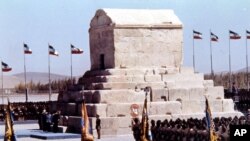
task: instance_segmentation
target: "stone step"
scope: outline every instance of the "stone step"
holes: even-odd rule
[[[144,81],[144,76],[142,75],[137,76],[131,75],[122,76],[118,75],[109,75],[105,76],[97,76],[93,77],[83,78],[83,81],[90,83],[106,82],[144,82],[145,80]]]
[[[175,101],[153,102],[148,101],[147,107],[149,116],[150,115],[163,115],[184,114],[199,113],[204,112],[205,108],[205,97],[202,98],[204,99],[198,100],[189,100]],[[132,102],[130,103],[123,103],[101,104],[87,104],[88,116],[91,117],[95,117],[97,113],[99,115],[102,117],[131,117],[131,111],[132,113],[131,107],[133,104],[137,104],[139,108],[138,109],[138,115],[141,116],[143,107],[143,102]],[[232,99],[219,99],[217,100],[209,100],[209,104],[212,112],[233,112],[234,106]],[[80,116],[81,114],[81,104],[71,103],[69,103],[64,106],[67,106],[67,109],[61,109],[61,110],[63,114],[67,114],[69,116],[76,115]]]
[[[148,99],[152,98],[152,101],[175,101],[179,99],[182,100],[199,100],[203,99],[205,94],[207,96],[209,100],[222,99],[224,99],[224,92],[223,87],[217,86],[215,87],[210,87],[204,88],[204,87],[180,88],[153,88],[152,91],[152,96],[148,95]],[[87,103],[117,103],[122,102],[126,103],[133,102],[139,102],[144,100],[145,94],[144,89],[142,89],[146,87],[141,87],[139,90],[139,88],[134,90],[130,89],[130,90],[126,89],[114,90],[85,90],[84,92],[84,96],[86,100]],[[83,97],[83,93],[77,97],[73,97],[76,99],[80,99]]]
[[[83,75],[86,77],[100,76],[117,75],[121,76],[128,75],[152,75],[165,74],[169,74],[178,73],[179,71],[178,69],[173,67],[161,68],[142,68],[138,67],[138,68],[129,69],[123,68],[125,69],[120,69],[114,68],[116,69],[97,70],[88,71]]]
[[[90,87],[89,88],[89,89],[100,90],[105,89],[105,90],[122,89],[131,89],[144,88],[148,86],[151,86],[153,88],[164,88],[165,86],[166,85],[162,82],[140,82],[142,83],[138,82],[113,82],[111,83],[92,83]]]
[[[143,86],[138,84],[136,89],[123,89],[101,90],[85,90],[83,91],[66,94],[63,95],[63,101],[66,102],[75,101],[73,102],[78,102],[82,101],[83,96],[84,98],[86,103],[116,103],[125,102],[123,103],[138,102],[143,101],[145,96],[144,87],[145,89],[146,85]],[[222,99],[224,99],[224,91],[223,87],[219,86],[215,86],[217,87],[211,87],[203,88],[205,87],[200,87],[184,88],[186,87],[178,88],[174,87],[170,88],[152,88],[152,96],[148,95],[148,99],[151,99],[151,101],[166,101],[187,100],[202,100],[206,94],[209,100]]]
[[[181,67],[180,69],[180,73],[183,74],[194,74],[194,68],[192,67]]]
[[[87,97],[91,97],[91,101],[88,102],[93,103],[118,103],[122,102],[126,103],[135,102],[139,102],[144,101],[145,96],[145,92],[142,90],[137,91],[133,90],[129,90],[123,89],[121,90],[103,90],[85,91],[87,92],[83,94]]]
[[[171,74],[163,75],[162,77],[163,81],[192,81],[197,80],[195,81],[199,80],[197,81],[203,81],[204,79],[204,75],[202,73],[196,74],[192,73],[194,74],[177,73],[179,74]]]
[[[209,87],[205,88],[201,87],[185,88],[169,88],[168,91],[168,99],[169,101],[182,100],[187,100],[185,101],[192,100],[203,100],[206,95],[209,100],[224,99],[224,91],[223,87],[219,86],[215,86],[217,87]]]
[[[195,87],[204,88],[203,81],[205,80],[188,80],[190,81],[186,80],[187,81],[183,80],[185,81],[167,81],[165,82],[167,86],[167,88],[193,88]]]
[[[141,117],[143,107],[143,103],[141,102],[136,102],[132,103],[124,103],[106,104],[101,104],[87,105],[92,109],[90,113],[95,113],[88,116],[95,117],[96,115],[94,114],[97,114],[101,116],[102,117],[131,117],[131,106],[132,104],[136,104],[139,106],[138,113]],[[181,112],[181,103],[177,101],[169,101],[165,102],[148,102],[147,107],[148,105],[148,109],[149,115],[159,115],[176,114],[180,114]]]
[[[101,135],[113,135],[113,136],[117,135],[121,135],[132,134],[132,129],[131,131],[132,123],[132,118],[130,117],[100,117],[101,121]],[[149,126],[151,126],[150,123],[151,120],[155,120],[155,121],[159,120],[163,121],[167,119],[168,120],[172,119],[173,120],[179,119],[183,120],[182,119],[186,120],[190,118],[196,118],[201,119],[205,117],[205,115],[204,111],[199,113],[182,114],[162,115],[149,115]],[[68,122],[68,129],[73,128],[75,133],[81,133],[81,117],[79,116],[70,116]],[[238,117],[243,116],[243,114],[239,112],[212,112],[212,116],[213,118],[218,117],[233,117],[237,116]],[[96,118],[90,118],[92,117],[89,118],[90,124],[90,130],[89,128],[90,133],[94,133],[95,136],[96,134],[95,126],[96,124]],[[141,116],[138,116],[139,120],[141,120]]]
[[[205,80],[204,79],[203,84],[205,88],[210,87],[214,87],[214,81],[212,80]]]

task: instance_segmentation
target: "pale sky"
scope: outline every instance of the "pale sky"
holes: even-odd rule
[[[192,67],[192,33],[193,29],[203,33],[203,40],[195,40],[196,62],[196,70],[205,73],[210,72],[210,66],[209,29],[219,37],[219,43],[212,43],[214,60],[213,65],[215,72],[224,71],[228,71],[228,55],[229,35],[228,31],[232,30],[242,35],[242,40],[231,40],[231,48],[232,70],[237,70],[246,67],[245,36],[246,29],[250,30],[250,1],[246,0],[154,0],[10,0],[0,0],[0,57],[13,68],[13,71],[4,74],[13,74],[23,72],[23,43],[26,43],[33,51],[33,55],[26,55],[26,66],[28,72],[48,72],[48,43],[52,45],[59,53],[59,57],[51,56],[51,73],[70,75],[70,43],[75,46],[84,50],[84,55],[73,55],[73,75],[81,75],[90,68],[89,43],[88,32],[90,20],[94,15],[96,10],[102,8],[119,8],[162,9],[172,9],[182,22],[184,26],[184,58],[183,65]]]

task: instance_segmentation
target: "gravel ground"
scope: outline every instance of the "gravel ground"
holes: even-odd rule
[[[25,134],[26,132],[31,130],[32,129],[38,129],[38,124],[32,123],[30,124],[18,124],[14,125],[15,134],[16,133],[23,133]],[[133,141],[133,136],[131,135],[124,135],[122,136],[105,137],[104,137],[101,139],[96,139],[94,140],[101,141]],[[43,139],[32,138],[28,137],[22,137],[17,139],[19,141],[39,141]],[[50,139],[53,141],[57,141],[61,140],[66,141],[79,141],[82,139],[78,138],[70,138],[68,139],[52,139],[54,140]],[[3,136],[5,128],[5,126],[6,125],[2,124],[0,126],[0,136],[1,136]],[[0,137],[0,141],[1,140],[3,139]],[[45,132],[44,134],[46,134]]]

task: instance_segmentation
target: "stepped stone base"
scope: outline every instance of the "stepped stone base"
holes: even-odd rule
[[[135,104],[139,105],[139,119],[141,116],[145,94],[144,88],[151,85],[152,93],[147,95],[149,118],[156,120],[175,119],[179,118],[184,119],[191,118],[201,118],[205,117],[204,113],[205,107],[205,96],[208,98],[213,117],[228,117],[239,116],[243,115],[239,112],[234,111],[234,104],[232,99],[224,99],[224,92],[223,87],[219,86],[214,87],[213,80],[204,80],[203,74],[194,73],[192,68],[182,68],[179,70],[164,68],[159,69],[155,68],[140,68],[136,69],[111,69],[86,72],[80,82],[84,85],[85,90],[71,92],[67,92],[60,94],[59,101],[63,102],[61,106],[62,113],[70,116],[68,123],[68,131],[75,132],[79,132],[80,130],[81,103],[83,96],[87,104],[88,115],[90,116],[92,131],[95,126],[95,118],[96,114],[100,115],[102,130],[102,135],[108,135],[131,134],[131,105]]]
[[[132,134],[132,130],[131,129],[132,125],[131,124],[132,118],[130,117],[102,117],[100,118],[102,123],[101,134],[104,135],[115,135],[128,134]],[[149,121],[152,120],[159,120],[163,121],[167,119],[168,120],[173,119],[171,120],[181,119],[196,118],[201,119],[205,117],[205,113],[197,113],[193,114],[185,114],[159,115],[150,115],[149,113]],[[71,116],[69,117],[68,128],[72,130],[70,131],[69,129],[68,132],[72,132],[80,133],[81,129],[81,117]],[[214,112],[212,113],[213,117],[227,117],[242,116],[242,113],[233,111],[234,112]],[[96,135],[95,124],[96,119],[95,117],[91,117],[90,120],[91,129],[90,130],[94,133],[92,134]],[[141,119],[141,115],[139,118]]]

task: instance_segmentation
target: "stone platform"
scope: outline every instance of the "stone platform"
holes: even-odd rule
[[[182,67],[183,57],[183,27],[181,22],[172,10],[162,9],[147,10],[143,9],[98,9],[91,21],[89,30],[90,52],[91,68],[79,79],[78,84],[84,87],[84,90],[78,91],[69,91],[59,94],[59,100],[62,114],[69,116],[68,123],[68,131],[76,132],[80,132],[80,111],[81,109],[80,104],[84,97],[87,107],[88,114],[90,118],[91,130],[95,127],[95,118],[96,114],[100,115],[102,129],[101,131],[103,135],[115,135],[131,133],[131,104],[138,104],[139,119],[141,116],[142,106],[146,95],[145,88],[150,87],[152,91],[147,94],[148,104],[148,112],[150,119],[174,119],[179,118],[186,119],[191,117],[196,118],[201,118],[205,117],[204,113],[205,107],[205,95],[208,99],[210,104],[213,117],[220,116],[239,116],[243,114],[234,111],[234,102],[230,99],[224,99],[224,91],[222,86],[214,86],[213,80],[204,80],[204,75],[201,73],[195,73],[193,68]]]
[[[192,68],[181,68],[180,72],[168,72],[167,69],[160,69],[165,73],[160,73],[160,71],[156,69],[149,69],[132,70],[128,69],[110,69],[99,71],[87,72],[82,79],[83,85],[86,86],[85,90],[74,92],[65,93],[61,98],[63,103],[60,107],[67,107],[62,109],[63,114],[69,115],[68,127],[68,131],[79,132],[81,128],[80,126],[81,104],[79,102],[84,97],[87,104],[88,113],[93,132],[95,127],[95,118],[96,114],[100,115],[102,123],[102,135],[110,135],[131,134],[131,111],[130,107],[133,103],[139,105],[139,113],[142,114],[143,103],[145,96],[144,88],[147,86],[152,86],[152,95],[147,95],[148,105],[149,119],[160,120],[181,118],[179,119],[196,118],[204,118],[205,102],[204,96],[208,97],[213,117],[227,117],[240,116],[243,114],[234,110],[234,104],[232,99],[224,99],[224,89],[220,86],[214,86],[213,81],[203,79],[203,74],[199,73],[194,73]],[[150,76],[152,81],[145,79],[138,80],[133,78],[146,78]],[[92,84],[99,83],[98,89]],[[75,102],[67,102],[67,100],[75,100]],[[137,117],[141,118],[141,114]],[[144,75],[146,71],[148,74]],[[120,79],[123,82],[119,82]]]

